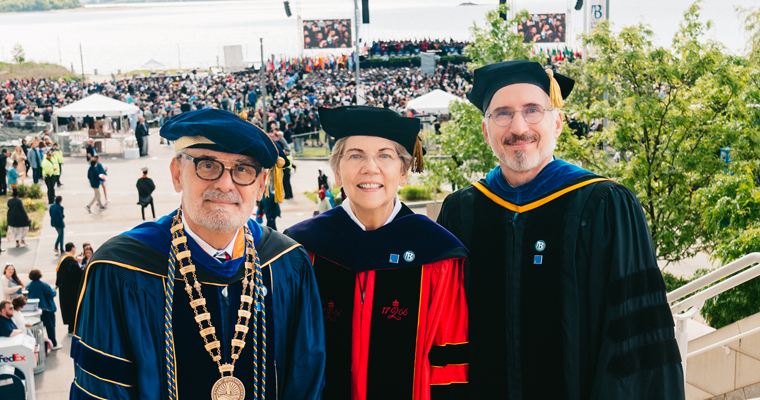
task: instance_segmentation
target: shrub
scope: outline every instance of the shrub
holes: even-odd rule
[[[413,185],[409,185],[402,188],[398,192],[400,197],[407,201],[418,201],[431,200],[432,198],[430,190],[426,187]]]
[[[666,291],[669,293],[687,284],[692,281],[690,279],[686,279],[682,277],[677,277],[669,272],[664,272],[662,273],[665,283],[666,287]]]
[[[33,184],[29,186],[21,184],[16,186],[19,193],[19,197],[22,198],[35,199],[39,199],[43,197],[43,193],[39,184]]]
[[[0,223],[0,234],[4,237],[8,236],[7,235],[8,225],[6,217],[5,219],[4,217]]]

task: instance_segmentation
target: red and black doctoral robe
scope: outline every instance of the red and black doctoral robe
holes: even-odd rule
[[[464,288],[464,265],[466,250],[459,240],[425,216],[416,215],[404,205],[392,222],[376,230],[364,232],[340,206],[285,231],[303,245],[311,257],[323,308],[327,357],[323,398],[352,400],[466,398],[468,377],[468,314]]]

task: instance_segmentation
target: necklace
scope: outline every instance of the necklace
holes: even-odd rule
[[[262,376],[260,390],[261,398],[265,399],[266,363],[266,331],[262,273],[258,256],[253,244],[253,238],[247,226],[244,228],[246,245],[245,274],[242,281],[242,290],[240,306],[234,334],[231,341],[231,363],[221,364],[221,345],[211,321],[211,317],[206,307],[206,301],[201,292],[202,287],[196,276],[196,269],[192,262],[191,255],[183,228],[181,206],[174,218],[171,229],[172,239],[172,256],[177,262],[185,284],[185,289],[190,298],[190,305],[193,309],[205,347],[213,361],[217,363],[221,376],[214,385],[211,392],[211,400],[245,400],[245,387],[239,379],[233,376],[234,366],[245,345],[245,337],[249,330],[248,323],[253,318],[254,399],[259,399],[258,358],[257,340],[259,331],[257,316],[261,312],[262,328]],[[199,298],[194,298],[194,288]]]

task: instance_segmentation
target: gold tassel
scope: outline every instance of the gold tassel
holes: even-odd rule
[[[246,121],[247,121],[248,116],[247,111],[245,108],[244,110],[237,114],[237,116]]]
[[[423,152],[422,141],[421,135],[417,135],[413,153],[412,166],[411,170],[414,172],[419,173],[423,172],[424,168]]]
[[[278,157],[276,164],[271,170],[272,179],[272,183],[274,186],[274,199],[276,203],[282,203],[284,200],[283,172],[283,168],[285,164],[285,160],[281,157]],[[267,194],[269,192],[267,189]]]
[[[550,79],[550,93],[551,105],[553,109],[558,109],[564,106],[564,102],[562,97],[561,90],[557,81],[554,77],[553,69],[546,69],[546,72]]]

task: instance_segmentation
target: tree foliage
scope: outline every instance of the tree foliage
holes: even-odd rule
[[[428,172],[423,179],[429,185],[437,186],[454,182],[459,187],[466,186],[498,165],[498,160],[482,136],[481,124],[483,116],[479,109],[470,103],[465,101],[452,103],[449,110],[451,120],[442,125],[442,133],[438,138],[442,154],[450,157],[443,159],[431,159],[425,164]],[[486,26],[481,28],[473,23],[471,44],[464,49],[464,55],[472,60],[467,67],[472,70],[488,64],[509,60],[525,60],[542,61],[541,56],[531,54],[532,43],[523,43],[523,35],[518,33],[516,27],[525,18],[529,18],[527,11],[518,12],[513,19],[506,21],[499,17],[499,13],[507,13],[508,7],[502,4],[499,8],[489,11],[486,16]]]
[[[760,252],[760,186],[760,167],[757,156],[752,160],[743,160],[733,161],[727,171],[718,175],[711,186],[700,190],[698,196],[701,207],[704,232],[703,240],[713,257],[725,264],[753,252]],[[760,311],[760,279],[754,279],[721,294],[707,301],[701,312],[704,318],[716,329],[737,321]],[[760,143],[756,142],[751,144],[755,149]]]
[[[25,53],[22,46],[19,43],[15,44],[12,50],[12,56],[15,63],[19,64],[24,62],[25,60]]]
[[[40,11],[44,11],[62,9],[80,8],[82,5],[79,0],[0,0],[0,12],[19,12]]]
[[[584,118],[608,118],[610,126],[586,139],[564,144],[563,148],[571,158],[590,161],[586,167],[595,172],[606,174],[629,188],[638,196],[648,220],[658,258],[674,262],[693,255],[700,249],[700,211],[695,194],[701,189],[709,187],[725,167],[718,154],[723,147],[744,148],[756,133],[747,106],[747,94],[751,81],[747,59],[730,56],[722,45],[713,41],[702,41],[703,35],[710,25],[699,22],[699,4],[695,3],[685,13],[671,48],[652,45],[652,31],[643,24],[622,28],[619,33],[613,33],[606,22],[584,39],[586,44],[593,47],[598,56],[572,67],[584,70],[582,75],[592,86],[580,91],[580,96],[571,96],[567,108],[570,114]],[[595,145],[604,142],[624,156],[619,164],[600,165]],[[610,101],[605,101],[599,97],[607,89]]]

